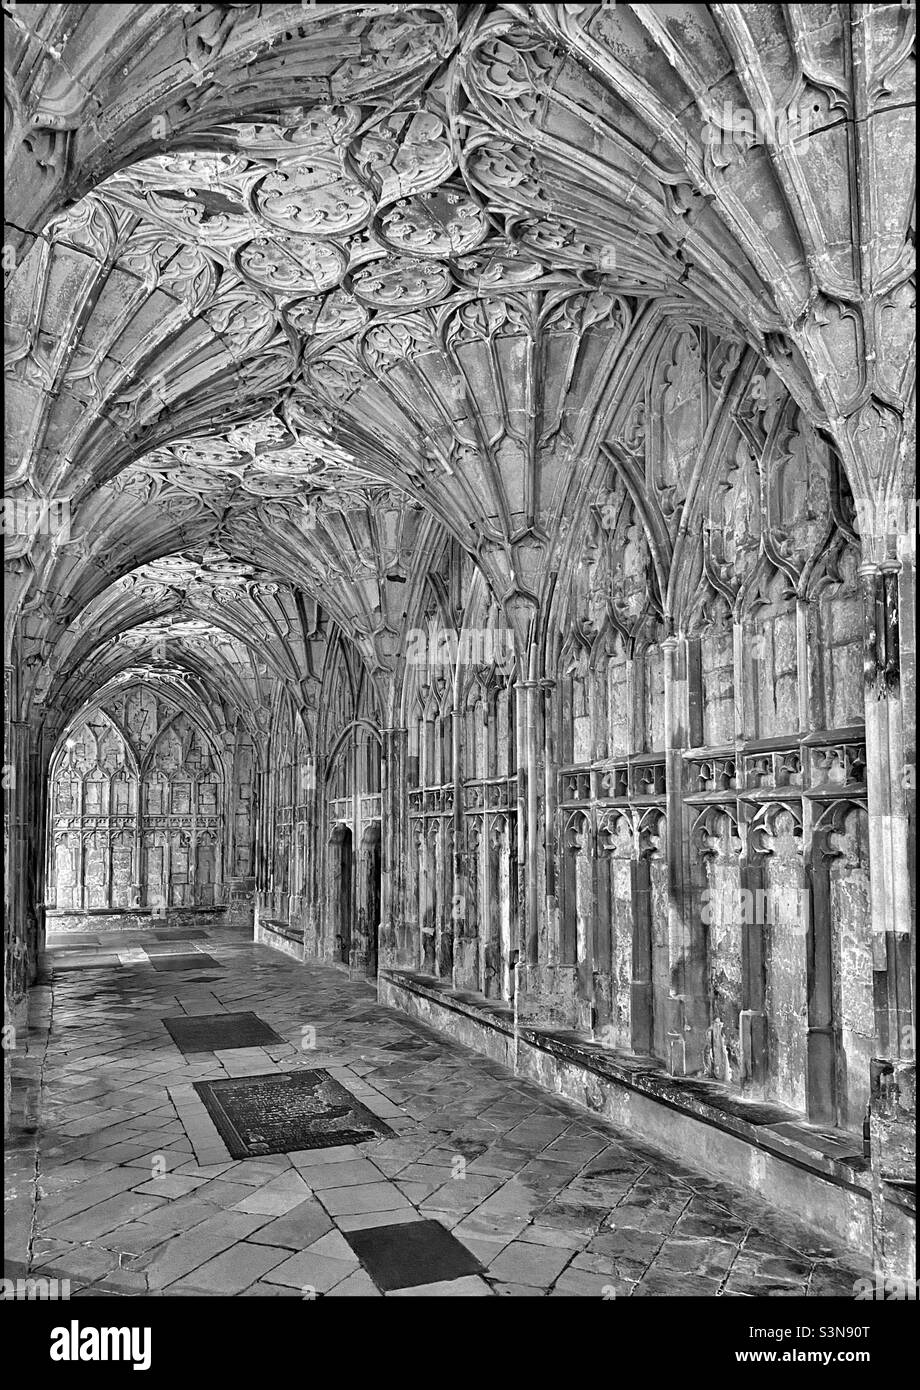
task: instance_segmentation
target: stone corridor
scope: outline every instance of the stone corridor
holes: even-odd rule
[[[741,1202],[638,1150],[602,1122],[842,1243],[882,1281],[915,1291],[916,904],[915,39],[914,5],[383,4],[9,4],[5,4],[5,431],[4,1027],[32,1045],[13,1053],[25,1130],[12,1158],[20,1260],[121,1292],[403,1292],[408,1276],[473,1292],[696,1294],[852,1290],[851,1271]],[[231,1051],[183,1052],[165,1020],[218,1012]],[[345,1134],[361,1152],[334,1154],[313,1121]]]
[[[67,1278],[73,1296],[347,1296],[408,1295],[633,1297],[797,1295],[849,1297],[863,1269],[783,1216],[632,1141],[629,1136],[376,1002],[372,986],[326,964],[300,965],[230,929],[93,932],[51,936],[30,1015],[30,1030],[13,1051],[13,1122],[7,1168],[7,1274]],[[302,1069],[324,1068],[394,1133],[371,1142],[234,1161],[191,1087],[194,1082]],[[162,1019],[253,1012],[281,1037],[279,1044],[183,1055]]]

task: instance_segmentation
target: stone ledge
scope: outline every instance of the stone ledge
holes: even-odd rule
[[[254,941],[273,948],[302,961],[305,953],[304,932],[279,919],[265,918],[257,915],[254,926]]]
[[[293,942],[303,943],[304,939],[303,929],[296,928],[285,922],[278,919],[259,918],[259,927],[272,934],[281,936]]]
[[[523,1022],[518,1031],[518,1073],[600,1115],[625,1130],[716,1178],[745,1188],[786,1211],[797,1211],[803,1221],[867,1256],[871,1253],[871,1181],[860,1138],[807,1123],[795,1112],[770,1103],[744,1099],[716,1081],[670,1076],[658,1060],[610,1051],[582,1035]],[[509,1005],[451,989],[435,978],[411,972],[383,970],[378,983],[379,999],[462,1043],[510,1067],[514,1064],[513,1014]]]
[[[133,930],[173,930],[181,926],[189,927],[201,924],[222,925],[228,911],[226,903],[210,907],[171,907],[161,914],[156,914],[150,909],[127,908],[123,909],[89,909],[82,911],[67,909],[47,909],[46,914],[46,936],[64,937],[72,933],[85,934],[88,929],[97,934],[114,933]]]

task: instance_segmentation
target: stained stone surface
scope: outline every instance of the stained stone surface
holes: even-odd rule
[[[212,984],[189,993],[184,979],[129,963],[119,971],[57,971],[49,951],[49,975],[27,1031],[9,1057],[15,1087],[7,1173],[7,1273],[70,1277],[75,1295],[261,1296],[313,1290],[316,1296],[432,1296],[625,1297],[779,1295],[849,1298],[866,1267],[788,1217],[633,1140],[631,1136],[376,1002],[371,986],[318,963],[302,965],[228,931],[215,931],[207,943],[225,967]],[[258,1077],[325,1070],[393,1131],[365,1143],[233,1159],[193,1090],[195,1083],[241,1079],[240,1066]],[[241,1009],[256,1010],[274,1032],[261,1047],[186,1055],[177,1053],[159,1023],[163,1015],[197,1026],[202,1004],[235,1027]],[[436,1223],[467,1253],[474,1272],[459,1274],[456,1249],[431,1232]],[[305,1016],[316,1029],[315,1049],[302,1048]],[[33,1062],[43,1057],[42,1092],[35,1090]]]
[[[198,947],[192,946],[185,950],[188,943],[186,938],[176,940],[166,939],[160,939],[150,942],[145,942],[143,949],[149,957],[179,957],[194,956],[198,951]]]
[[[304,1150],[360,1144],[394,1132],[324,1071],[301,1071],[278,1075],[255,1076],[225,1081],[195,1083],[195,1088],[216,1125],[233,1159]]]
[[[915,5],[148,5],[7,5],[5,302],[8,421],[4,499],[7,751],[6,1017],[19,1019],[50,923],[104,937],[127,925],[252,926],[294,961],[325,961],[372,980],[380,968],[416,972],[502,1016],[515,996],[522,1018],[686,1079],[810,1120],[852,1144],[869,1115],[878,1268],[907,1278],[898,1188],[912,1172],[915,1080],[912,973],[914,701]],[[162,987],[209,986],[163,961]],[[124,977],[126,961],[69,972]]]
[[[447,1280],[453,1280],[484,1272],[483,1267],[470,1251],[436,1220],[390,1224],[349,1231],[345,1238],[377,1285],[383,1292]]]
[[[210,956],[202,952],[197,952],[193,954],[183,955],[170,954],[162,955],[156,954],[152,956],[151,963],[156,971],[187,971],[199,968],[217,968],[221,964]]]
[[[161,1019],[177,1047],[185,1054],[200,1052],[264,1046],[281,1043],[283,1039],[266,1023],[253,1012],[238,1012],[189,1017],[176,1016]]]

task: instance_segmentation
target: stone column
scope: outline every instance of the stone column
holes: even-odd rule
[[[539,960],[539,904],[541,896],[539,853],[539,796],[542,777],[542,683],[536,679],[515,683],[518,760],[518,840],[519,896],[522,909],[519,927],[522,964],[526,965],[527,977],[536,977]]]
[[[404,727],[382,729],[381,788],[381,926],[379,948],[379,968],[414,969],[418,968],[419,946],[417,927],[413,931],[407,912],[408,815],[406,803],[408,732]]]
[[[907,791],[915,778],[905,739],[904,717],[905,705],[901,676],[900,591],[900,563],[892,561],[880,565],[864,564],[860,570],[866,606],[865,691],[867,781],[869,823],[871,918],[877,1006],[877,1028],[880,1056],[896,1061],[914,1059],[911,940],[912,904]]]
[[[705,933],[695,908],[687,859],[689,836],[685,834],[683,817],[684,763],[682,752],[687,744],[688,722],[688,694],[686,642],[672,635],[662,642],[665,684],[665,754],[667,821],[667,854],[669,885],[669,926],[671,977],[670,1015],[668,1032],[669,1070],[676,1075],[695,1075],[704,1069],[709,1014]]]
[[[22,1000],[34,976],[39,929],[37,910],[37,857],[41,828],[34,823],[35,810],[33,790],[34,759],[29,725],[11,720],[6,727],[3,776],[7,825],[7,866],[5,876],[5,986],[7,1000],[15,1004]]]
[[[319,789],[323,784],[323,770],[321,761],[315,753],[311,753],[307,759],[303,830],[304,858],[302,879],[303,889],[300,917],[304,933],[305,951],[318,957],[322,957],[321,920],[316,906],[321,902],[320,820]]]
[[[552,983],[548,978],[548,965],[558,957],[560,923],[558,905],[557,867],[558,863],[558,759],[556,743],[556,733],[558,726],[558,699],[556,683],[548,678],[542,680],[543,694],[543,772],[544,806],[543,826],[544,834],[544,894],[538,944],[539,973],[534,985],[534,994],[543,994]]]
[[[754,912],[741,914],[741,1010],[739,1015],[741,1082],[743,1093],[753,1097],[763,1098],[767,1080],[767,1018],[765,1010],[766,980],[765,949],[765,925]],[[745,836],[739,878],[740,888],[754,904],[764,902],[767,854],[762,847],[762,834],[751,829],[750,808],[746,803],[739,808],[741,816],[748,815],[748,820],[739,822],[739,833]]]
[[[39,954],[44,945],[44,909],[40,899],[45,826],[41,816],[42,798],[38,781],[40,762],[30,726],[24,722],[9,719],[5,724],[3,775],[6,845],[4,881],[4,1025],[11,1025],[18,1031],[26,1025],[28,990],[35,978]],[[14,709],[12,672],[7,672],[6,711]],[[4,1067],[4,1112],[8,1119],[10,1070]]]
[[[463,735],[463,713],[459,703],[459,690],[455,687],[452,715],[451,772],[453,791],[452,825],[453,829],[453,845],[451,918],[453,934],[452,953],[452,982],[455,989],[476,991],[478,987],[478,913],[474,897],[478,888],[478,877],[471,872],[471,861],[465,816],[465,791],[462,773]]]
[[[254,926],[258,925],[260,915],[271,916],[269,902],[272,843],[269,820],[269,807],[270,773],[261,769],[257,772],[255,782],[256,802],[253,831],[254,843],[254,877],[255,897]]]
[[[905,1191],[914,1178],[915,1142],[915,965],[912,944],[914,914],[912,808],[916,783],[915,738],[913,715],[914,634],[912,621],[915,569],[902,560],[887,559],[878,564],[866,563],[860,569],[866,608],[865,685],[866,749],[870,860],[870,894],[878,1056],[873,1065],[870,1106],[870,1150],[873,1190],[873,1242],[876,1271],[887,1276],[914,1277],[915,1265],[910,1226],[904,1206]]]

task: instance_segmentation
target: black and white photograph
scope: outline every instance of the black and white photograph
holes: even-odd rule
[[[414,1325],[390,1304],[338,1316],[329,1299],[576,1299],[593,1340],[641,1334],[649,1370],[683,1367],[702,1318],[722,1324],[713,1372],[750,1362],[859,1363],[876,1378],[907,1324],[879,1303],[915,1301],[915,89],[913,4],[5,4],[4,918],[5,1312],[8,1348],[29,1340],[30,1376],[180,1368],[179,1299],[293,1298],[300,1306],[221,1320],[222,1381],[253,1341],[261,1374],[275,1374],[261,1321],[339,1346]],[[566,1304],[483,1309],[452,1342],[461,1354],[492,1326],[511,1375],[519,1341],[561,1340]]]

